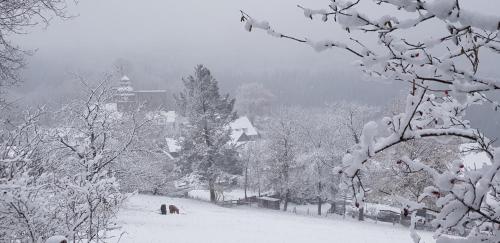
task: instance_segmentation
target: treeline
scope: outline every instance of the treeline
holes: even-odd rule
[[[113,220],[127,193],[136,192],[169,195],[180,195],[192,189],[207,188],[210,192],[210,199],[214,202],[220,199],[225,191],[238,188],[280,198],[286,211],[289,203],[316,203],[320,214],[325,203],[332,203],[353,193],[337,168],[343,165],[342,159],[354,145],[360,143],[369,120],[381,114],[379,108],[366,105],[338,102],[321,108],[281,107],[277,109],[265,109],[273,97],[260,85],[252,84],[240,90],[238,97],[243,97],[239,103],[228,94],[220,94],[217,81],[206,67],[196,66],[194,73],[183,80],[185,88],[176,98],[177,113],[183,121],[174,131],[165,127],[152,112],[142,111],[141,106],[128,112],[119,112],[110,106],[115,100],[115,91],[107,80],[93,86],[82,81],[82,92],[80,97],[56,109],[43,107],[24,110],[10,105],[3,106],[0,133],[0,207],[2,211],[0,218],[0,237],[7,239],[36,242],[54,235],[62,235],[73,241],[99,241],[108,239],[110,231],[116,229]],[[366,199],[392,205],[393,199],[386,195],[399,195],[415,199],[431,182],[431,176],[423,172],[417,172],[411,177],[406,176],[406,168],[394,166],[403,155],[409,155],[437,169],[447,168],[447,162],[457,154],[452,145],[443,145],[433,140],[423,140],[396,146],[391,150],[377,156],[367,169],[373,173],[361,174],[364,180],[370,182],[364,200],[353,199],[362,219],[363,205]],[[248,115],[260,132],[259,138],[244,142],[235,142],[230,125],[240,115]],[[177,157],[170,153],[166,137],[175,139],[181,148]],[[396,104],[388,110],[399,112],[400,107]],[[235,110],[235,104],[243,112],[239,115]]]

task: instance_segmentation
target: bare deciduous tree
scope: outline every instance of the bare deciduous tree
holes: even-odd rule
[[[0,2],[0,92],[4,86],[12,85],[19,80],[18,70],[24,66],[24,56],[31,52],[24,50],[9,40],[10,36],[24,33],[28,28],[42,24],[46,26],[54,16],[66,18],[67,17],[65,10],[67,6],[65,0],[8,0]]]
[[[139,130],[147,121],[139,122],[135,117],[135,113],[128,114],[121,114],[107,108],[107,104],[112,101],[113,93],[109,87],[109,83],[106,79],[94,87],[82,81],[85,91],[85,96],[66,107],[62,110],[63,118],[54,135],[54,145],[57,149],[57,155],[54,159],[66,162],[60,172],[68,179],[61,181],[61,186],[65,186],[69,189],[63,191],[64,196],[60,203],[61,207],[64,211],[67,230],[64,234],[75,241],[80,240],[99,241],[111,227],[112,220],[116,213],[123,197],[113,171],[119,161],[136,138]]]

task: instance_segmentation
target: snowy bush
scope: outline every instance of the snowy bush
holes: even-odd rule
[[[161,194],[165,195],[173,190],[175,158],[172,158],[166,154],[167,146],[165,136],[164,127],[160,126],[154,125],[154,120],[148,120],[139,130],[136,137],[127,150],[125,155],[112,167],[120,184],[121,191],[129,193],[137,191],[143,193]],[[118,129],[121,126],[114,126]]]
[[[84,95],[81,99],[77,99],[61,111],[63,117],[57,126],[52,132],[52,137],[54,153],[51,159],[57,161],[61,161],[60,168],[55,170],[60,173],[57,185],[61,189],[62,199],[57,204],[64,215],[66,230],[63,234],[73,241],[81,240],[98,241],[106,238],[106,232],[112,229],[114,217],[124,196],[120,191],[119,183],[115,177],[117,165],[135,139],[138,131],[145,124],[136,120],[133,113],[120,116],[114,116],[114,111],[106,110],[106,104],[111,100],[113,93],[105,80],[94,87],[85,83],[85,90]]]
[[[96,88],[88,88],[85,98],[78,100],[64,108],[62,112],[49,114],[57,117],[63,113],[63,117],[49,127],[40,125],[39,119],[44,114],[40,111],[6,119],[0,128],[0,209],[0,235],[1,239],[17,240],[23,242],[42,242],[52,235],[63,235],[73,241],[101,241],[106,239],[106,232],[112,229],[114,217],[124,196],[114,175],[113,168],[132,142],[140,125],[131,119],[127,122],[116,123],[108,111],[103,108],[109,96],[109,91],[104,82]]]
[[[0,222],[0,238],[5,239],[35,242],[62,230],[63,220],[57,209],[58,194],[54,183],[54,174],[47,169],[51,167],[46,159],[47,155],[42,142],[46,137],[37,124],[42,112],[39,110],[33,113],[27,112],[20,117],[15,118],[0,128]]]

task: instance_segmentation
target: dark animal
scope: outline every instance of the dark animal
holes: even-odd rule
[[[175,214],[173,213],[178,214],[179,214],[179,209],[174,205],[169,205],[169,210],[170,214]]]
[[[160,210],[162,215],[166,215],[167,213],[167,209],[166,204],[162,204]]]

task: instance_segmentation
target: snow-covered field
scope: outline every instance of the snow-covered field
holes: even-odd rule
[[[188,192],[189,197],[200,200],[209,201],[210,199],[210,195],[208,190],[200,189],[198,190],[192,190]],[[224,193],[223,199],[226,200],[235,200],[244,198],[244,191],[240,189],[235,189]],[[251,191],[247,191],[247,196],[255,196],[258,194],[256,193]]]
[[[297,214],[308,215],[315,215],[317,212],[317,204],[302,205],[298,205],[293,203],[289,203],[288,210],[290,212],[296,212]],[[386,205],[370,203],[365,203],[365,209],[367,214],[373,214],[381,210],[392,211],[397,213],[401,212],[399,208],[393,207]],[[192,190],[187,193],[189,197],[197,200],[208,201],[210,200],[210,195],[208,190],[199,189],[197,190]],[[244,191],[240,189],[235,189],[224,193],[224,200],[235,200],[244,198]],[[330,208],[330,203],[325,203],[322,207],[322,215],[326,214]],[[258,194],[256,192],[248,191],[246,196],[255,196]],[[352,207],[351,211],[352,210],[357,212],[358,209]],[[351,202],[347,202],[348,208],[351,204]]]
[[[302,216],[271,210],[254,208],[245,206],[233,208],[224,208],[208,203],[196,200],[144,195],[137,195],[130,198],[119,213],[118,221],[125,233],[119,242],[124,243],[132,242],[147,243],[159,242],[166,243],[271,243],[296,243],[303,242],[320,243],[324,242],[333,243],[399,243],[412,242],[409,235],[408,229],[385,224],[378,224],[337,219]],[[180,215],[159,215],[160,204],[174,204],[180,208]],[[421,233],[426,243],[434,243],[430,233]]]

